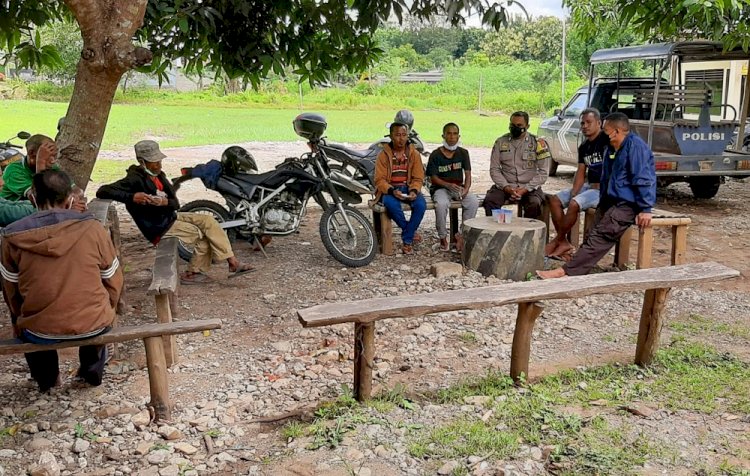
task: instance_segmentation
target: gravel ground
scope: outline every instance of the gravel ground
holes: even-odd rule
[[[227,280],[224,266],[213,266],[214,284],[181,288],[177,320],[221,317],[225,327],[209,334],[178,336],[179,362],[170,369],[170,389],[174,407],[172,421],[152,424],[148,412],[148,382],[143,345],[136,341],[120,345],[118,358],[110,363],[102,387],[84,387],[71,380],[77,366],[75,349],[61,352],[61,370],[69,377],[63,386],[46,395],[38,393],[21,355],[4,358],[6,372],[0,374],[0,469],[0,474],[178,475],[203,474],[333,475],[448,474],[455,462],[414,459],[407,453],[409,423],[434,426],[463,414],[482,416],[483,404],[435,405],[418,399],[414,410],[395,409],[384,423],[363,425],[336,449],[308,450],[305,438],[287,442],[281,435],[281,423],[252,422],[263,417],[307,415],[322,401],[337,399],[342,384],[352,384],[353,328],[343,325],[320,329],[301,329],[294,311],[319,303],[488,286],[501,282],[472,272],[438,279],[429,274],[431,264],[457,258],[437,251],[433,217],[429,211],[422,228],[427,239],[413,256],[380,256],[366,269],[345,269],[326,254],[317,232],[319,210],[311,209],[298,234],[273,240],[266,259],[243,243],[236,244],[236,254],[261,268],[247,277]],[[403,383],[412,396],[440,389],[471,375],[479,376],[492,369],[508,372],[515,309],[509,306],[487,310],[444,313],[417,319],[394,319],[377,324],[376,389]],[[722,323],[749,324],[750,299],[747,295],[748,239],[750,192],[743,181],[730,181],[714,200],[694,201],[685,185],[668,189],[660,196],[659,207],[690,214],[695,224],[690,228],[688,261],[715,260],[742,270],[742,278],[674,291],[668,305],[668,320],[696,312]],[[549,302],[535,329],[531,360],[531,378],[562,368],[632,360],[642,297],[636,293]],[[643,474],[694,474],[697,466],[732,458],[722,440],[750,452],[747,415],[706,415],[657,409],[649,418],[633,418],[630,423],[656,440],[677,449],[677,458],[651,461],[643,468]],[[120,208],[128,313],[120,319],[123,324],[154,322],[154,301],[147,296],[154,250],[142,239],[126,212]],[[543,448],[526,447],[512,461],[471,460],[474,474],[546,474]],[[264,171],[282,159],[305,151],[304,143],[247,143]],[[219,157],[222,146],[168,150],[167,172],[175,176],[179,167]],[[750,360],[747,338],[719,335],[707,337],[711,345]],[[476,192],[486,191],[489,149],[473,148]],[[666,233],[656,233],[655,265],[669,264],[669,241]],[[550,179],[545,189],[555,191],[570,184],[572,169],[562,169],[561,177]],[[210,195],[197,183],[180,191],[182,201]],[[104,153],[107,158],[130,160],[129,150]],[[459,337],[470,331],[477,339],[469,343]],[[734,459],[735,466],[750,467],[750,461]],[[669,343],[672,334],[665,328],[662,343]],[[606,418],[628,419],[614,412]]]

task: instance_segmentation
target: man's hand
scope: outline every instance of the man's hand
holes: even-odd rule
[[[652,213],[648,212],[640,212],[636,217],[636,223],[641,229],[647,227],[651,225],[652,215]]]
[[[514,189],[512,194],[511,197],[514,201],[518,201],[529,191],[525,188],[521,187]]]
[[[38,148],[36,158],[36,173],[43,172],[55,164],[58,151],[56,144],[51,141],[45,142]]]
[[[152,203],[149,195],[143,192],[138,192],[134,194],[133,199],[134,204],[145,205]]]
[[[409,201],[413,201],[416,199],[417,195],[414,191],[410,191],[410,192],[406,197],[407,200]]]

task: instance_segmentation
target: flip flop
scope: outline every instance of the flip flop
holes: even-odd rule
[[[189,277],[181,276],[180,279],[180,283],[183,285],[194,285],[211,283],[213,280],[208,276],[204,274],[200,273],[199,274],[195,274]]]
[[[256,271],[255,267],[250,266],[244,269],[240,269],[236,271],[229,274],[229,278],[234,278]]]

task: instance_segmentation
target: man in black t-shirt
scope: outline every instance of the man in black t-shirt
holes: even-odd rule
[[[599,186],[603,161],[606,148],[609,144],[609,138],[602,132],[600,112],[594,108],[587,108],[580,114],[581,133],[585,136],[585,140],[578,148],[578,167],[575,174],[572,188],[561,191],[557,195],[551,196],[549,201],[552,220],[557,233],[555,238],[545,247],[545,256],[551,256],[562,257],[570,254],[574,246],[567,240],[567,234],[577,222],[579,212],[596,207],[599,202]]]
[[[449,244],[446,217],[451,200],[460,200],[462,204],[462,221],[476,217],[478,202],[476,195],[470,193],[471,181],[471,167],[469,153],[466,149],[459,146],[459,126],[454,123],[448,123],[443,128],[443,145],[431,153],[427,166],[426,175],[431,177],[431,187],[430,191],[435,205],[436,224],[441,250],[449,251]],[[459,234],[456,238],[458,249],[462,241]]]

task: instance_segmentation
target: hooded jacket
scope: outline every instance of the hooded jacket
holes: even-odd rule
[[[385,144],[376,159],[374,179],[376,190],[376,202],[378,202],[382,196],[390,193],[391,189],[392,161],[394,154],[391,144]],[[406,146],[406,151],[408,159],[407,182],[408,190],[412,191],[420,192],[424,181],[425,174],[420,154],[412,144],[408,143]]]
[[[601,193],[602,199],[614,203],[625,202],[637,212],[651,212],[656,200],[656,177],[654,156],[647,143],[631,131],[626,137],[619,150],[615,151],[612,146],[608,147],[605,156],[601,180]]]
[[[3,294],[10,310],[12,321],[19,330],[25,329],[41,337],[80,336],[112,324],[115,314],[115,310],[123,285],[123,277],[115,249],[107,232],[92,215],[68,210],[55,209],[37,212],[10,225],[3,230],[0,260],[0,272],[3,278]]]
[[[163,172],[158,175],[169,203],[165,206],[142,205],[134,203],[133,198],[136,193],[141,192],[152,195],[157,195],[157,187],[153,181],[140,165],[131,165],[127,170],[126,177],[111,184],[105,185],[99,188],[96,194],[97,198],[114,200],[124,203],[134,221],[146,239],[155,244],[159,241],[162,236],[172,225],[176,218],[176,213],[180,206],[174,188]]]

